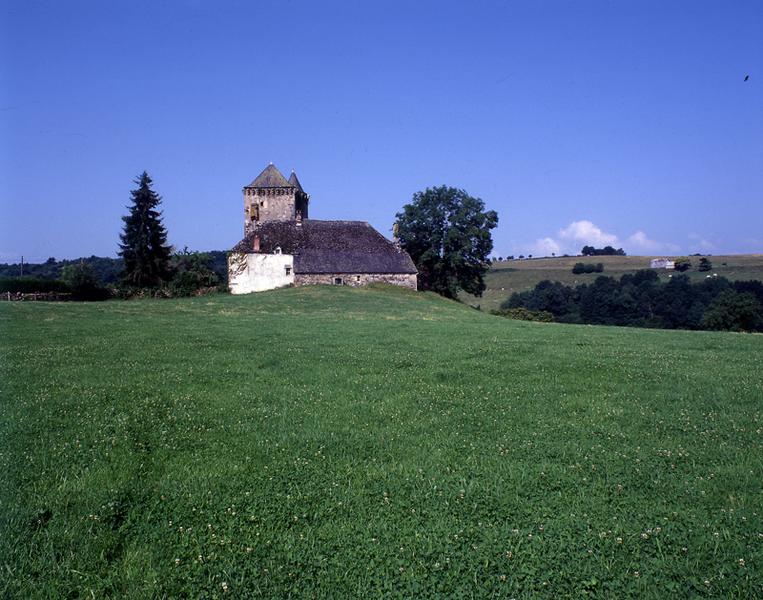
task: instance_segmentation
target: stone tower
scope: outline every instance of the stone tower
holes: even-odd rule
[[[305,193],[296,175],[293,171],[288,181],[271,162],[260,174],[255,180],[243,189],[244,211],[245,215],[244,234],[250,233],[258,223],[273,221],[300,221],[308,218],[308,211],[309,195]]]

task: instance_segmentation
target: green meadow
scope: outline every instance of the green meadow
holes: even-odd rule
[[[8,598],[441,597],[472,598],[571,598],[762,597],[763,589],[763,336],[531,323],[495,317],[434,296],[397,289],[319,287],[282,290],[241,297],[222,295],[190,299],[92,303],[4,303],[0,304],[0,594]]]
[[[482,309],[487,311],[495,309],[513,293],[532,289],[542,280],[556,281],[572,286],[594,282],[597,277],[608,276],[619,279],[623,274],[632,274],[641,269],[647,269],[653,256],[594,256],[588,257],[575,256],[504,261],[493,263],[485,278],[487,288],[481,298],[466,295],[462,300],[472,305],[480,305]],[[692,269],[683,273],[695,281],[700,281],[714,274],[732,280],[763,280],[763,254],[750,254],[746,255],[733,255],[705,256],[711,261],[712,269],[708,272],[697,271],[700,256],[690,256]],[[577,262],[588,263],[602,263],[604,269],[603,273],[573,274],[572,269]],[[680,273],[664,270],[656,270],[662,282],[667,282],[670,277]]]

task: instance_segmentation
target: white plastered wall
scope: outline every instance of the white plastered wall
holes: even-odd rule
[[[232,294],[243,294],[268,290],[294,284],[293,255],[283,254],[259,254],[251,253],[243,255],[231,254],[228,258],[229,287]]]

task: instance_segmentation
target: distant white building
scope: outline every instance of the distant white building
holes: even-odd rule
[[[659,269],[666,269],[671,270],[675,268],[675,262],[668,258],[653,258],[650,263],[650,268]]]

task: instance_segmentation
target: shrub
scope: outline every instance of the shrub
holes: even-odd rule
[[[61,293],[70,291],[63,281],[24,277],[11,277],[9,278],[0,278],[0,292],[5,293],[9,292],[14,293],[32,293],[57,292]]]
[[[494,310],[490,312],[492,314],[512,319],[521,320],[541,322],[553,322],[554,318],[553,314],[547,311],[535,311],[519,307],[521,308],[514,308]]]
[[[594,273],[600,273],[604,271],[604,267],[603,263],[585,263],[577,262],[573,267],[572,272],[573,274]]]
[[[211,258],[207,253],[190,252],[186,249],[181,252],[172,257],[172,266],[174,274],[169,286],[172,296],[189,296],[211,288],[216,288],[221,283],[219,277],[211,268]]]
[[[92,267],[88,263],[82,262],[65,266],[62,270],[61,279],[72,293],[72,298],[76,300],[105,300],[109,295],[108,291],[102,286],[95,275]]]

